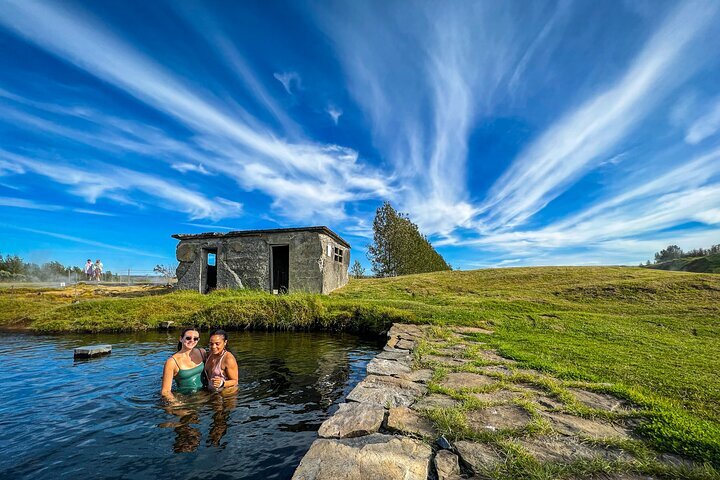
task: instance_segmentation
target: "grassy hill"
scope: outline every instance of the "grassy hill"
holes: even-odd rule
[[[720,254],[714,254],[701,257],[692,257],[677,259],[656,264],[648,265],[646,268],[674,271],[681,271],[699,273],[720,273]]]
[[[652,421],[645,425],[644,433],[663,449],[683,452],[705,460],[720,459],[720,320],[720,276],[628,267],[552,267],[443,272],[383,279],[354,280],[329,296],[297,294],[280,296],[244,291],[220,291],[204,296],[190,291],[125,298],[61,297],[50,292],[20,291],[0,293],[0,326],[47,331],[93,331],[155,328],[163,321],[206,326],[221,325],[232,328],[318,328],[380,331],[393,321],[490,327],[496,333],[481,339],[504,355],[563,379],[609,382],[614,392],[646,408]]]

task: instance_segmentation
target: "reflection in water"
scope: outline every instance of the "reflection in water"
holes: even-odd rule
[[[162,404],[159,393],[162,364],[176,347],[176,332],[150,332],[133,334],[38,336],[0,332],[0,362],[5,366],[0,394],[0,429],[10,442],[1,442],[0,470],[5,478],[59,479],[80,477],[169,479],[186,478],[288,478],[315,437],[317,428],[364,375],[367,363],[379,346],[351,336],[288,332],[267,333],[231,332],[229,346],[239,362],[240,383],[237,390],[220,394],[205,392],[177,397],[180,403],[173,405]],[[112,343],[113,354],[97,359],[73,362],[72,349],[79,345]],[[201,342],[207,341],[207,332],[202,332]]]

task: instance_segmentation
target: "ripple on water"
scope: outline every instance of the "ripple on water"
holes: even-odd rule
[[[173,351],[177,341],[173,332],[150,332],[136,334],[37,336],[13,333],[1,333],[0,360],[5,368],[0,393],[0,428],[5,439],[0,458],[0,470],[6,478],[124,477],[129,478],[288,478],[316,435],[317,427],[365,374],[365,365],[379,351],[378,345],[352,336],[309,333],[265,333],[231,332],[230,346],[240,365],[240,386],[236,394],[227,396],[203,392],[190,396],[178,396],[182,405],[171,408],[161,402],[158,394],[164,361]],[[73,347],[98,343],[112,343],[113,354],[97,359],[75,361],[72,357]],[[207,334],[202,334],[201,342],[207,342]]]

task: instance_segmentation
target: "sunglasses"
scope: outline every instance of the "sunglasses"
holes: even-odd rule
[[[195,337],[187,336],[183,338],[185,339],[183,340],[188,341],[198,341],[199,339],[199,337]]]

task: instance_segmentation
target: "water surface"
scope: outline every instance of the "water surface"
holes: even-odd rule
[[[204,392],[179,398],[183,405],[170,409],[158,396],[163,363],[176,347],[178,331],[127,334],[73,335],[58,336],[0,333],[0,363],[3,367],[0,384],[0,470],[5,478],[209,478],[289,478],[315,437],[319,426],[365,374],[366,364],[378,350],[378,343],[343,334],[273,332],[269,333],[230,332],[229,348],[238,358],[240,379],[239,392],[226,396]],[[80,345],[111,343],[114,351],[109,356],[88,360],[73,360],[72,349]],[[202,333],[201,344],[207,344],[208,333]]]

